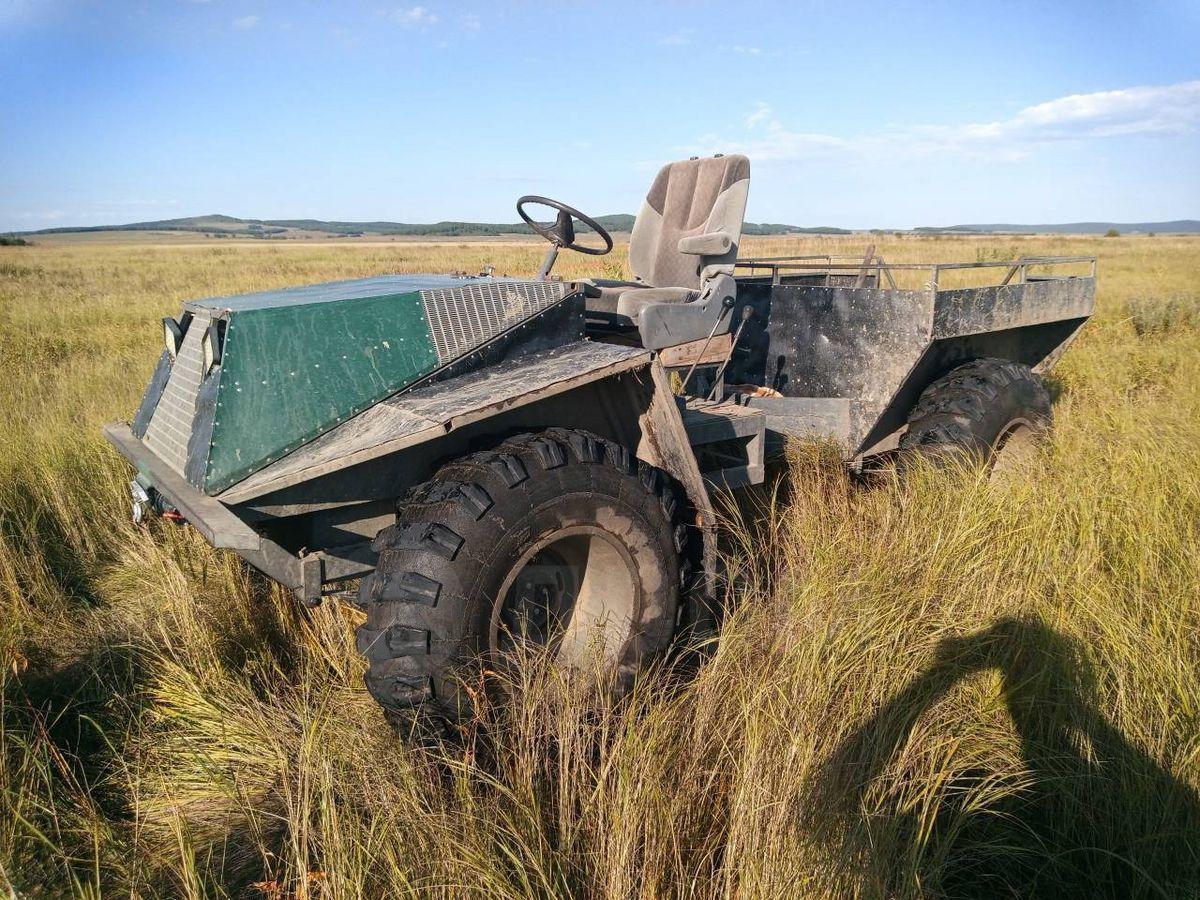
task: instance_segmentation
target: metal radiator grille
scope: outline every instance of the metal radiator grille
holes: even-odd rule
[[[202,339],[211,319],[196,315],[190,324],[171,370],[171,374],[147,428],[143,441],[146,446],[182,476],[186,464],[188,439],[192,431],[203,363]]]
[[[456,288],[424,290],[420,293],[440,364],[445,364],[463,355],[525,319],[563,299],[567,293],[567,283],[561,282],[473,283]]]

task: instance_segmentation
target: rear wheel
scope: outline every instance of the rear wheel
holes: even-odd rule
[[[910,415],[908,429],[900,442],[900,450],[936,459],[966,457],[988,466],[995,472],[1017,467],[1035,451],[1038,438],[1051,426],[1052,417],[1049,393],[1040,377],[1025,365],[997,359],[980,359],[958,366],[926,388]]]
[[[692,528],[682,522],[684,503],[672,482],[659,471],[640,464],[627,449],[586,432],[556,429],[512,438],[494,450],[471,455],[445,466],[398,504],[397,522],[377,536],[378,568],[360,585],[360,598],[369,618],[358,630],[358,648],[368,657],[367,687],[395,723],[405,723],[421,708],[453,723],[471,716],[472,702],[464,683],[481,659],[500,666],[518,649],[544,648],[560,666],[581,667],[597,657],[618,671],[617,686],[630,684],[636,671],[668,648],[676,630]]]

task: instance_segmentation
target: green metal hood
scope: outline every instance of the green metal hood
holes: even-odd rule
[[[562,301],[579,296],[570,283],[420,275],[380,277],[186,303],[177,322],[183,334],[175,353],[164,352],[133,424],[134,435],[195,487],[214,495],[387,397],[441,373],[491,361],[498,344],[552,346],[583,338],[582,301],[565,305]]]

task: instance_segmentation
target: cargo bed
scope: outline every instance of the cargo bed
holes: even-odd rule
[[[737,262],[738,304],[753,311],[723,380],[727,384],[765,387],[779,396],[743,398],[744,405],[764,411],[770,431],[800,437],[828,437],[843,443],[851,461],[892,448],[918,395],[931,381],[961,362],[982,357],[1009,359],[1044,374],[1058,359],[1094,310],[1095,257],[1027,257],[1012,261],[915,264],[890,264],[870,253],[865,257],[809,256],[741,259]]]

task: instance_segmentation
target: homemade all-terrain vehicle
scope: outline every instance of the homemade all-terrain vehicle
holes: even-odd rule
[[[888,453],[963,450],[985,461],[1027,441],[1051,419],[1050,399],[1041,380],[1093,311],[1094,258],[1023,258],[1011,261],[891,266],[879,257],[738,259],[749,180],[748,159],[730,155],[673,162],[659,171],[633,226],[628,257],[634,280],[557,281],[549,274],[559,249],[607,253],[613,241],[599,224],[564,203],[523,197],[518,212],[551,246],[537,278],[394,275],[190,302],[164,324],[165,347],[133,423],[106,426],[108,438],[136,466],[135,515],[167,510],[312,604],[358,578],[357,603],[367,612],[357,645],[369,660],[368,687],[387,712],[400,717],[420,707],[454,721],[472,708],[460,675],[474,663],[534,644],[568,667],[597,654],[623,684],[685,631],[709,623],[717,557],[712,493],[762,482],[765,445],[778,435],[837,440],[856,469]],[[950,286],[963,272],[996,276],[988,286]],[[555,209],[552,225],[533,220],[534,203]],[[574,222],[586,224],[602,247],[577,240]]]

